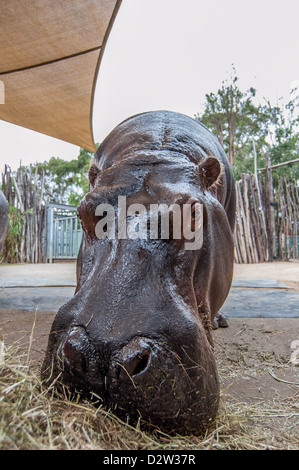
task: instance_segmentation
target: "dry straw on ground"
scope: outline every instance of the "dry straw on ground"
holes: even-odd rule
[[[292,400],[283,400],[272,407],[262,402],[252,405],[237,402],[228,396],[222,397],[218,418],[206,435],[201,437],[189,436],[177,436],[171,437],[160,432],[148,433],[142,431],[139,426],[135,428],[119,420],[112,414],[87,402],[71,402],[65,397],[55,395],[51,389],[45,390],[41,385],[39,374],[40,364],[28,361],[28,353],[11,349],[5,352],[5,361],[0,366],[0,449],[13,449],[38,450],[42,449],[119,450],[166,450],[247,449],[251,450],[274,449],[298,449],[298,433],[296,433],[294,422],[298,421],[299,411],[296,397]],[[275,419],[280,419],[280,427],[275,431],[271,423]]]

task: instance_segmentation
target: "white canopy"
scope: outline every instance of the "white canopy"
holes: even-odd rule
[[[0,0],[0,81],[4,84],[5,96],[5,103],[0,105],[0,119],[43,133],[93,151],[95,146],[92,128],[92,113],[95,84],[102,55],[109,34],[122,0],[74,0],[70,1],[60,0]]]

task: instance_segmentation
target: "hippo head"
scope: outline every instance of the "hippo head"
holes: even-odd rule
[[[211,322],[226,298],[231,285],[233,265],[233,247],[234,199],[232,174],[225,156],[217,140],[203,125],[189,117],[176,113],[161,111],[141,114],[128,119],[113,130],[99,148],[89,173],[91,190],[83,199],[78,210],[84,233],[77,264],[77,287],[74,297],[60,309],[54,321],[42,370],[42,377],[48,381],[53,380],[89,397],[96,396],[101,403],[122,418],[143,422],[167,432],[198,433],[203,432],[216,416],[219,398],[219,386],[211,333]],[[195,241],[197,231],[201,230],[201,242],[193,249],[192,238],[186,239],[182,225],[175,224],[173,212],[169,211],[169,237],[162,237],[161,212],[157,216],[158,226],[155,236],[151,236],[150,208],[157,204],[169,207],[173,205],[181,212],[185,206],[190,208],[190,227]],[[143,236],[138,235],[137,223],[130,236],[119,223],[133,223],[143,210]],[[113,213],[112,229],[108,225],[107,215],[111,208]],[[202,217],[196,220],[195,211],[200,207]],[[100,227],[106,229],[106,236],[99,236]]]

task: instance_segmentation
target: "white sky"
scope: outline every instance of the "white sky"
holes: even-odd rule
[[[243,91],[252,86],[258,90],[260,101],[265,96],[275,105],[280,97],[288,101],[292,84],[299,84],[299,36],[298,32],[299,0],[134,0],[124,0],[108,41],[98,77],[94,108],[93,124],[95,141],[99,142],[120,122],[131,115],[148,110],[165,109],[176,111],[192,116],[202,109],[205,93],[216,92],[224,80],[230,78],[233,63],[240,79],[239,86]],[[79,147],[0,121],[0,166],[7,162],[13,169],[17,168],[21,159],[23,164],[47,160],[53,156],[69,160],[78,157]]]

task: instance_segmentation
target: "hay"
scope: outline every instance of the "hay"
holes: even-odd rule
[[[299,409],[296,397],[271,404],[261,402],[253,404],[238,403],[228,395],[223,394],[217,420],[206,434],[200,437],[190,436],[179,436],[171,437],[157,430],[152,433],[143,432],[139,426],[134,427],[122,422],[112,414],[85,401],[69,401],[67,396],[57,396],[51,388],[46,390],[42,386],[39,375],[40,366],[38,362],[28,361],[28,353],[10,348],[5,354],[5,361],[0,366],[0,449],[23,450],[45,450],[49,449],[60,450],[64,449],[75,450],[202,450],[206,449],[227,450],[298,449],[298,425]]]

